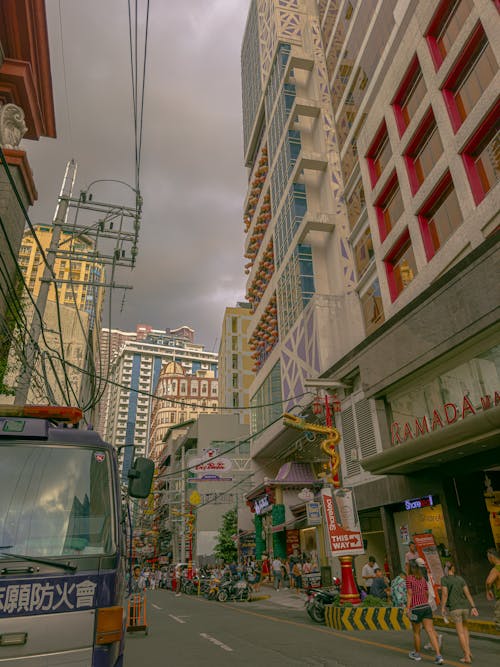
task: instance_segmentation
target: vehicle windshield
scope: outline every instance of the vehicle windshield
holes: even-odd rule
[[[0,545],[4,553],[22,554],[30,556],[51,557],[70,555],[106,554],[114,552],[113,527],[113,508],[109,453],[103,450],[71,446],[51,446],[43,444],[15,443],[1,443],[0,449]]]

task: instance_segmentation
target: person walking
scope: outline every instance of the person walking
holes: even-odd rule
[[[277,555],[272,562],[273,578],[274,586],[275,590],[279,591],[281,587],[281,583],[283,578],[282,567],[283,565],[281,560]]]
[[[410,568],[410,562],[417,559],[419,557],[418,554],[415,542],[410,541],[408,545],[408,550],[405,556],[405,569],[407,574],[409,574]]]
[[[299,560],[295,560],[292,567],[292,571],[291,575],[292,575],[293,586],[297,592],[300,592],[300,589],[302,589],[302,568],[301,564]]]
[[[363,584],[367,594],[370,594],[371,585],[372,585],[375,574],[375,570],[379,568],[379,567],[374,556],[370,556],[367,563],[362,568],[361,576],[363,580]]]
[[[489,601],[495,600],[494,617],[495,627],[500,631],[500,553],[493,548],[487,550],[487,556],[490,563],[493,567],[488,575],[486,582],[486,596]]]
[[[448,575],[441,578],[441,584],[442,589],[441,598],[441,610],[444,617],[448,610],[451,619],[454,621],[460,645],[465,655],[459,661],[466,664],[472,663],[472,656],[470,651],[469,634],[467,623],[470,612],[474,616],[478,616],[479,614],[467,585],[464,579],[456,574],[454,563],[448,563]]]
[[[414,650],[409,652],[409,658],[416,661],[421,661],[422,657],[420,653],[421,643],[421,637],[422,625],[429,636],[432,646],[436,654],[434,663],[440,665],[445,663],[439,649],[438,638],[434,628],[432,610],[429,604],[428,584],[422,573],[420,568],[414,559],[410,559],[409,566],[410,572],[406,579],[407,593],[407,603],[406,610],[412,625],[414,646]]]
[[[407,602],[406,572],[402,571],[392,580],[390,586],[391,594],[391,602],[394,607],[406,608]]]

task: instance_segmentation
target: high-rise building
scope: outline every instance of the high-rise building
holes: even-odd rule
[[[152,329],[143,333],[142,325],[137,339],[124,342],[112,362],[108,374],[110,382],[105,415],[104,438],[120,449],[123,466],[123,473],[125,477],[132,460],[134,449],[136,455],[145,455],[148,451],[152,402],[163,366],[169,362],[176,362],[189,374],[195,375],[198,371],[211,373],[217,378],[218,360],[217,353],[205,350],[204,346],[192,342],[194,331],[188,327],[182,327],[174,333],[169,330]]]
[[[252,316],[250,303],[240,302],[234,307],[227,307],[224,313],[219,351],[219,402],[224,413],[233,411],[240,414],[240,419],[243,423],[250,424],[249,409],[249,389],[254,377],[252,370],[253,363],[248,342],[248,331]]]
[[[498,291],[494,266],[498,262],[499,180],[498,146],[499,14],[496,4],[487,0],[468,0],[404,3],[393,0],[255,0],[251,3],[242,49],[244,156],[251,175],[245,207],[249,267],[248,297],[254,308],[250,337],[255,346],[256,378],[251,388],[253,457],[269,481],[275,508],[283,503],[277,469],[282,461],[298,462],[307,450],[311,462],[317,454],[301,435],[281,425],[280,414],[300,401],[305,378],[336,393],[342,409],[336,419],[341,435],[342,483],[353,487],[369,551],[398,571],[410,536],[429,535],[427,547],[442,556],[452,551],[471,586],[480,586],[479,562],[487,542],[500,544],[488,499],[500,494],[500,451],[495,437],[499,416],[500,354],[498,344]],[[268,530],[268,542],[262,548],[284,549],[285,537],[266,516],[256,517],[256,533]],[[285,505],[285,523],[300,531],[301,544],[308,538]],[[438,557],[433,576],[440,576]],[[300,409],[308,413],[305,396]]]

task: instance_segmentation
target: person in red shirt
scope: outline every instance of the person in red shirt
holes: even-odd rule
[[[409,574],[406,579],[407,593],[407,605],[406,610],[412,624],[414,646],[414,650],[409,653],[409,658],[419,662],[423,659],[420,654],[421,642],[421,637],[422,625],[428,634],[433,648],[436,653],[435,664],[445,664],[440,652],[438,638],[434,628],[432,610],[429,604],[429,597],[427,581],[423,575],[421,569],[413,558],[409,563]]]

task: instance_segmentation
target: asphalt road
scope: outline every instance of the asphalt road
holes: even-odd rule
[[[178,598],[170,591],[148,591],[147,600],[148,635],[141,633],[128,634],[126,642],[125,667],[294,667],[387,667],[415,664],[407,657],[412,645],[411,632],[359,632],[341,633],[312,622],[299,604],[292,607],[277,604],[271,600],[222,604],[184,595]],[[500,643],[497,639],[472,638],[471,645],[475,665],[482,667],[499,667]],[[461,653],[456,635],[450,632],[444,634],[443,653],[446,664],[461,667],[459,660]],[[433,654],[423,654],[422,665],[433,663]]]

